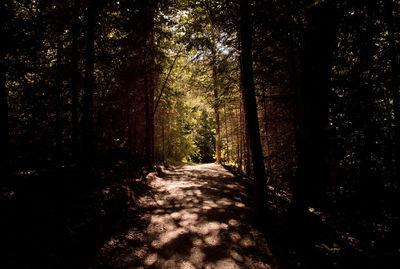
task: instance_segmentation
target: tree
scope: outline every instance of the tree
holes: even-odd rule
[[[83,116],[82,125],[82,137],[83,159],[83,163],[85,167],[89,167],[93,163],[94,145],[94,141],[93,102],[94,73],[95,57],[95,53],[94,49],[95,43],[96,20],[97,8],[97,3],[91,0],[89,0],[86,13],[86,53],[84,91]]]
[[[254,170],[254,176],[256,184],[256,202],[261,218],[265,213],[265,203],[267,200],[266,181],[266,177],[261,143],[259,129],[257,106],[255,95],[253,72],[253,67],[251,47],[251,38],[250,9],[249,0],[240,0],[240,29],[241,51],[241,75],[243,87],[242,92],[245,115],[247,124],[247,128],[249,135],[250,144],[252,159]]]
[[[0,6],[0,12],[1,16],[0,23],[0,36],[2,36],[0,43],[0,105],[1,109],[0,122],[1,129],[0,142],[1,153],[0,160],[0,167],[7,167],[8,161],[9,139],[9,134],[8,111],[8,91],[6,85],[6,79],[7,65],[6,56],[8,40],[8,35],[6,27],[6,20],[8,11],[6,8],[6,1],[3,1]]]
[[[303,212],[307,212],[309,206],[321,206],[324,200],[324,196],[326,189],[328,174],[328,161],[329,143],[328,139],[329,107],[330,76],[331,72],[337,20],[337,16],[336,11],[326,2],[312,5],[307,12],[307,20],[308,18],[302,61],[302,85],[297,97],[298,107],[298,128],[296,131],[296,143],[298,154],[298,165],[295,185],[294,190],[294,202],[296,207]]]

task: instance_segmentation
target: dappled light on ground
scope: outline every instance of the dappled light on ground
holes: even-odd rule
[[[142,227],[133,227],[122,234],[114,236],[100,251],[97,267],[143,268],[274,268],[274,261],[264,237],[253,225],[254,213],[249,204],[250,198],[242,180],[235,177],[221,166],[213,164],[179,167],[165,171],[162,177],[158,177],[153,173],[149,178],[154,194],[141,199],[140,203],[143,208],[141,219],[146,224]]]

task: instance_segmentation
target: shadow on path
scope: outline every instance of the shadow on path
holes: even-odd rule
[[[150,179],[150,184],[153,189],[154,195],[145,197],[140,200],[142,214],[141,218],[145,225],[141,227],[136,226],[128,229],[122,234],[113,237],[104,245],[99,254],[95,268],[266,268],[277,268],[276,264],[263,235],[254,225],[254,213],[249,195],[240,178],[236,177],[221,166],[213,164],[200,165],[179,167],[165,172],[162,178],[152,175]]]

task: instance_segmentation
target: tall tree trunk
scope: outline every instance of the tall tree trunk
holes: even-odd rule
[[[251,44],[251,38],[250,9],[249,0],[240,0],[241,28],[240,27],[241,45],[241,78],[243,86],[243,101],[248,130],[250,141],[250,145],[254,170],[254,175],[256,186],[256,203],[262,220],[265,213],[265,205],[267,197],[266,184],[266,177],[260,135],[256,100],[255,93]]]
[[[83,132],[82,135],[83,163],[85,168],[89,168],[93,164],[94,150],[94,128],[93,105],[94,71],[95,58],[94,49],[95,38],[96,12],[96,5],[94,0],[90,0],[86,16],[86,62],[85,69],[84,92],[83,108],[82,129]]]
[[[268,107],[266,99],[267,99],[267,94],[265,88],[263,88],[263,110],[264,114],[263,115],[264,131],[266,147],[266,155],[267,157],[271,157],[270,149],[271,145],[268,137],[269,137],[268,117],[268,110],[267,112]],[[271,162],[271,158],[268,158],[267,161],[267,168],[266,173],[267,179],[271,178],[272,167]]]
[[[395,34],[398,30],[395,26],[394,18],[393,13],[395,9],[392,0],[385,0],[385,15],[388,26],[389,55],[389,57],[391,60],[391,77],[388,85],[393,97],[394,127],[394,146],[395,172],[395,176],[394,176],[397,180],[397,185],[400,186],[400,95],[399,91],[400,73],[400,63],[398,59],[399,52],[399,48],[395,40]],[[399,186],[398,189],[400,190]]]
[[[1,131],[0,138],[0,146],[1,150],[0,157],[0,168],[7,168],[8,161],[9,147],[9,134],[8,111],[8,91],[6,85],[6,70],[7,72],[6,63],[6,48],[8,35],[7,35],[5,27],[5,21],[6,15],[5,4],[3,1],[0,5],[0,15],[1,19],[0,24],[1,29],[0,36],[2,37],[0,43],[0,105],[1,109],[0,113],[0,127]]]
[[[303,54],[302,79],[302,86],[299,90],[297,98],[298,102],[298,127],[296,131],[296,143],[298,154],[298,166],[294,190],[294,195],[293,200],[295,208],[306,214],[309,206],[319,207],[324,199],[326,184],[328,177],[328,134],[329,112],[329,98],[331,69],[332,63],[333,49],[335,44],[336,16],[333,9],[325,1],[309,8],[308,13],[308,22]]]
[[[225,161],[229,162],[230,160],[229,143],[229,137],[228,128],[227,119],[226,106],[226,102],[224,102],[224,123],[225,127],[226,143],[226,152],[227,160]]]
[[[215,120],[216,128],[216,139],[215,143],[216,151],[216,163],[219,164],[221,163],[221,130],[220,125],[219,104],[219,87],[218,83],[217,62],[217,56],[216,47],[214,43],[213,43],[211,48],[212,56],[212,69],[213,83],[214,105]],[[215,42],[214,36],[212,42]]]
[[[372,168],[374,163],[372,157],[376,140],[374,122],[373,117],[375,108],[374,105],[374,80],[372,71],[374,66],[375,42],[373,38],[373,34],[375,29],[374,22],[374,11],[376,7],[371,2],[367,1],[366,6],[367,17],[366,20],[366,30],[360,30],[360,41],[363,45],[360,50],[359,60],[356,65],[356,83],[355,88],[359,90],[361,111],[360,116],[361,129],[363,133],[363,139],[359,139],[363,142],[360,152],[360,165],[359,188],[358,190],[360,195],[359,199],[361,212],[366,221],[365,231],[367,235],[372,236],[373,230],[373,221],[374,216],[377,212],[377,199],[379,192],[379,183],[376,174]]]
[[[39,84],[38,74],[39,70],[39,54],[38,56],[40,50],[39,43],[42,37],[40,35],[41,31],[40,16],[39,18],[40,10],[37,1],[32,7],[33,17],[34,15],[34,28],[33,32],[34,40],[32,55],[33,61],[33,81],[32,86],[28,88],[27,97],[28,95],[30,100],[31,106],[31,115],[28,126],[26,134],[28,144],[31,149],[31,155],[32,153],[36,156],[35,161],[39,160],[41,156],[38,155],[38,144],[37,131],[38,127],[39,107],[41,106],[39,98],[38,99],[40,85]]]
[[[166,162],[165,161],[165,122],[164,115],[162,115],[161,117],[162,123],[161,121],[162,127],[162,163]]]
[[[144,84],[145,106],[145,130],[146,134],[145,141],[145,158],[149,167],[152,167],[153,165],[152,148],[151,150],[152,144],[152,138],[151,134],[152,118],[151,116],[154,110],[150,110],[150,97],[148,76],[147,57],[145,52],[144,54],[144,67],[145,65],[144,72]]]
[[[150,168],[154,163],[154,141],[155,137],[154,133],[155,127],[154,122],[155,90],[154,92],[155,82],[155,72],[154,68],[155,64],[154,60],[155,58],[154,30],[154,14],[156,6],[156,1],[149,1],[145,6],[146,25],[148,30],[147,35],[144,46],[144,63],[145,67],[144,74],[145,105],[146,129],[146,142],[145,153],[147,162]]]
[[[241,115],[241,105],[239,101],[239,114],[237,110],[236,111],[236,119],[238,122],[236,134],[237,134],[237,164],[240,171],[242,170],[242,166],[241,149],[241,143],[242,145],[241,138],[242,134]]]
[[[55,130],[56,152],[56,161],[59,165],[61,163],[62,153],[62,131],[63,125],[61,117],[61,104],[62,84],[62,80],[61,73],[62,71],[61,62],[62,40],[61,42],[62,28],[60,24],[58,27],[56,44],[57,48],[57,53],[56,60],[57,64],[56,69],[57,67],[56,74],[56,96],[55,125]]]
[[[399,48],[395,40],[395,34],[400,30],[395,28],[395,19],[393,13],[395,9],[393,2],[390,0],[385,0],[385,14],[388,25],[388,39],[390,48],[389,49],[389,57],[391,60],[391,77],[388,85],[393,97],[394,126],[394,150],[393,155],[395,163],[394,175],[393,182],[397,185],[396,194],[396,200],[392,202],[394,215],[395,217],[393,223],[392,233],[393,242],[397,243],[400,236],[400,161],[400,95],[399,91],[400,77],[400,63],[398,59],[399,52]]]
[[[78,57],[78,47],[79,25],[79,19],[75,18],[72,24],[71,31],[72,35],[71,60],[71,67],[72,71],[71,76],[71,110],[72,132],[71,137],[72,143],[71,147],[72,159],[74,162],[78,162],[79,150],[79,136],[78,113],[79,99],[78,88],[79,80]]]

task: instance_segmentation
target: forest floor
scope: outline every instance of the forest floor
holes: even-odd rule
[[[255,214],[248,188],[249,184],[245,179],[235,176],[220,165],[212,164],[172,167],[166,170],[160,168],[158,172],[150,173],[146,178],[152,189],[145,195],[139,198],[131,197],[136,200],[135,206],[132,210],[132,221],[129,225],[129,218],[125,219],[124,229],[113,235],[99,250],[93,268],[277,268],[277,263],[270,250],[267,241],[262,233],[255,225]]]
[[[362,249],[358,239],[330,219],[329,214],[315,211],[307,217],[287,214],[290,204],[290,198],[285,191],[269,186],[271,198],[269,204],[272,214],[260,229],[256,224],[251,180],[237,173],[231,168],[213,164],[171,166],[158,166],[154,173],[137,164],[120,160],[96,167],[90,174],[74,169],[51,169],[23,170],[11,174],[0,182],[0,237],[6,249],[3,253],[5,258],[0,260],[0,268],[220,268],[311,268],[315,269],[360,268],[399,268],[388,264],[399,263],[396,254],[377,253]]]

